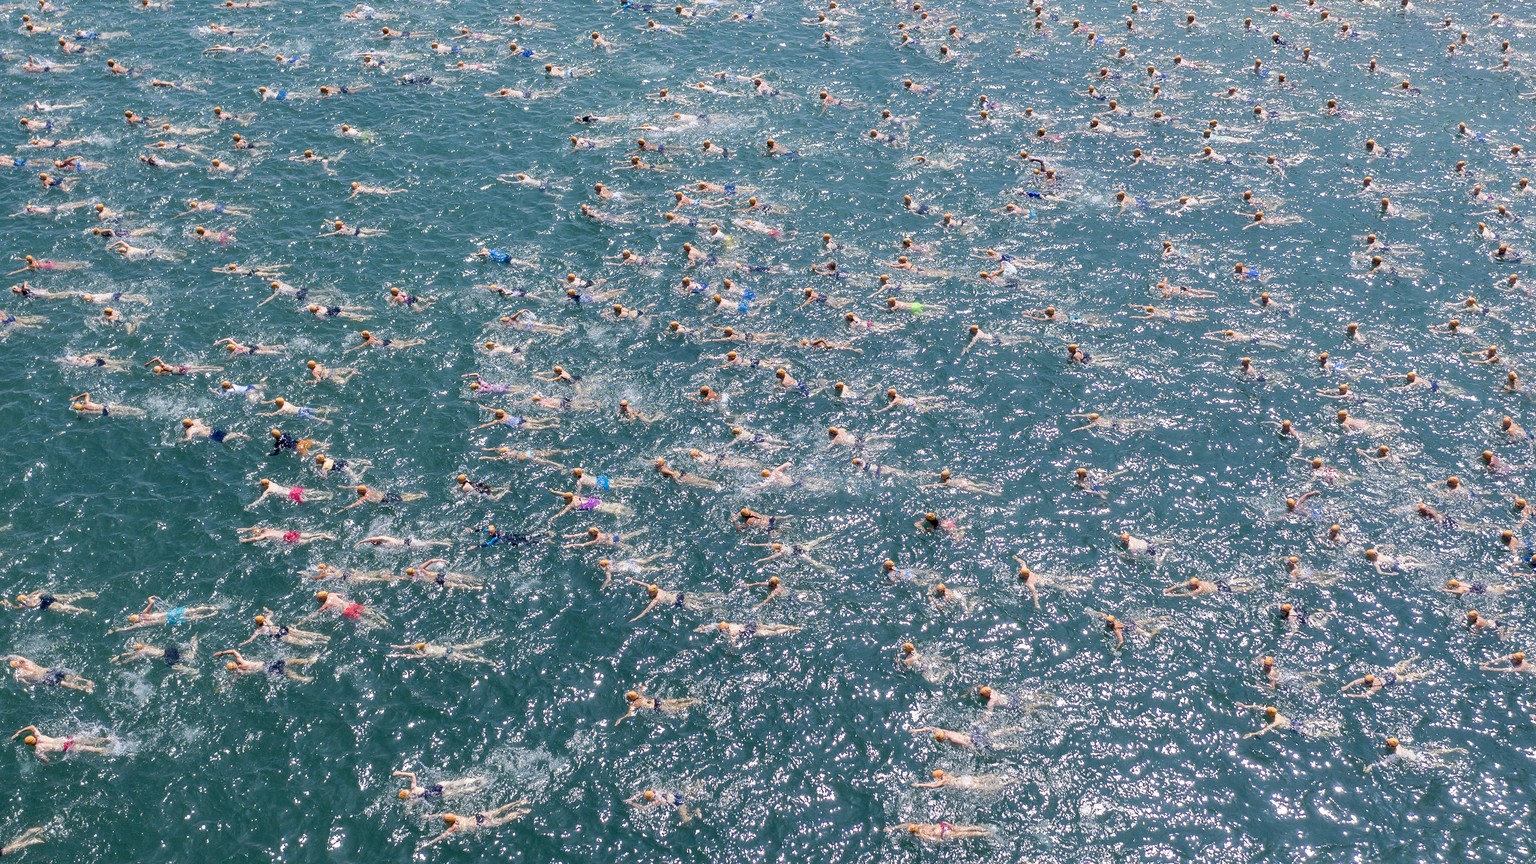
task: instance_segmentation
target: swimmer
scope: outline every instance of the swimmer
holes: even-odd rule
[[[927,842],[938,843],[992,836],[992,829],[982,826],[957,824],[941,821],[934,823],[901,823],[886,830],[890,832],[903,832]]]
[[[264,609],[262,613],[254,616],[256,628],[248,638],[236,647],[242,647],[258,640],[276,640],[299,647],[309,647],[327,644],[330,640],[330,636],[310,631],[306,631],[278,624],[272,610]]]
[[[943,770],[936,769],[931,772],[932,781],[918,782],[912,784],[914,788],[932,789],[951,788],[981,792],[996,792],[1001,791],[1017,782],[1015,778],[1005,775],[958,775],[949,773]]]
[[[311,383],[316,384],[326,381],[333,382],[339,386],[344,384],[359,373],[358,369],[350,367],[327,367],[312,359],[307,361],[305,365],[310,375]]]
[[[1260,737],[1273,731],[1288,731],[1292,725],[1291,719],[1285,715],[1281,714],[1275,706],[1243,703],[1239,702],[1236,707],[1244,710],[1259,711],[1264,713],[1267,723],[1259,729],[1246,733],[1241,737],[1245,739]]]
[[[43,589],[29,592],[23,592],[16,595],[14,602],[8,604],[11,608],[41,611],[50,611],[67,614],[91,614],[89,610],[72,604],[77,601],[97,598],[97,592],[65,592],[55,593]]]
[[[428,339],[396,339],[375,337],[370,330],[362,330],[359,335],[361,340],[358,344],[346,349],[344,353],[362,349],[376,347],[392,349],[401,349],[428,344]]]
[[[29,846],[42,844],[44,842],[43,835],[44,829],[41,825],[26,830],[0,848],[0,857],[17,854]]]
[[[218,203],[194,200],[189,200],[185,203],[188,209],[176,215],[172,218],[178,218],[195,213],[204,212],[232,216],[239,218],[250,218],[253,214],[251,210],[247,208],[226,205]]]
[[[679,818],[679,824],[685,824],[693,819],[697,814],[697,808],[691,809],[686,803],[685,797],[680,793],[663,790],[647,789],[625,800],[624,803],[638,810],[644,811],[660,806],[673,807]]]
[[[365,314],[366,310],[361,307],[349,306],[328,306],[317,304],[310,304],[302,310],[322,320],[333,318],[352,320],[366,320],[369,316]]]
[[[1219,580],[1209,581],[1192,577],[1187,580],[1165,588],[1163,592],[1164,596],[1183,597],[1192,597],[1209,594],[1228,593],[1246,593],[1257,589],[1261,586],[1253,580],[1243,577],[1235,577],[1229,580]]]
[[[1118,419],[1106,417],[1098,412],[1091,412],[1083,414],[1068,414],[1067,418],[1086,420],[1086,424],[1067,430],[1071,432],[1076,432],[1094,429],[1103,429],[1116,432],[1136,431],[1147,425],[1144,421],[1136,419]]]
[[[309,532],[297,530],[256,527],[237,529],[246,535],[240,538],[240,543],[279,543],[291,546],[298,546],[320,541],[333,541],[340,539],[335,535],[325,532]]]
[[[408,492],[404,493],[392,492],[386,492],[360,484],[353,486],[344,486],[340,488],[354,490],[355,498],[352,503],[345,506],[342,510],[348,510],[366,504],[386,504],[391,505],[419,500],[426,497],[426,493]]]
[[[941,533],[952,540],[962,540],[965,534],[965,528],[959,524],[959,518],[944,518],[933,512],[927,512],[913,525],[921,531],[928,534]]]
[[[633,557],[616,561],[606,558],[600,559],[596,566],[605,574],[605,580],[599,589],[607,589],[611,584],[615,573],[625,575],[628,581],[634,582],[634,576],[657,572],[663,572],[666,568],[650,566],[657,560],[671,556],[671,549],[640,558]]]
[[[916,488],[923,489],[939,488],[946,489],[952,489],[964,492],[996,496],[1001,494],[1001,488],[995,485],[978,483],[964,478],[954,477],[948,469],[943,469],[936,476],[935,482],[921,484]]]
[[[1507,476],[1521,471],[1528,470],[1530,466],[1512,464],[1500,457],[1491,450],[1484,450],[1480,455],[1485,468],[1491,476]]]
[[[582,542],[563,543],[560,548],[565,549],[587,548],[600,545],[624,549],[633,548],[628,541],[646,533],[646,529],[623,534],[604,532],[595,526],[591,526],[584,531],[576,533],[560,535],[562,539],[573,540],[580,538],[587,538]]]
[[[968,331],[970,338],[960,353],[962,357],[978,344],[1000,347],[1005,347],[1020,344],[1028,340],[1018,337],[1000,336],[981,329],[978,325],[968,325]]]
[[[152,627],[165,626],[176,627],[191,621],[197,621],[217,616],[220,608],[211,605],[181,606],[167,609],[163,612],[153,612],[154,607],[160,602],[160,597],[150,596],[141,612],[129,614],[126,625],[108,631],[108,635]]]
[[[742,641],[747,638],[768,637],[786,635],[801,631],[803,627],[779,624],[748,623],[744,624],[723,621],[712,625],[702,625],[693,632],[703,633],[714,631],[723,634],[733,647],[739,647]]]
[[[417,538],[399,538],[387,535],[374,535],[363,539],[354,544],[354,548],[360,548],[366,545],[376,549],[387,549],[391,550],[408,549],[422,547],[445,547],[453,545],[450,541],[436,540],[425,540]]]
[[[1413,764],[1419,767],[1442,767],[1447,764],[1444,757],[1454,754],[1463,755],[1469,752],[1466,748],[1458,747],[1439,748],[1428,750],[1418,750],[1404,746],[1397,737],[1388,737],[1385,742],[1387,755],[1377,762],[1364,766],[1363,771],[1368,774],[1375,769],[1400,761]]]
[[[613,722],[615,726],[642,711],[653,711],[666,714],[680,714],[701,701],[695,698],[676,698],[668,699],[645,696],[642,692],[631,690],[626,693],[627,712]]]
[[[808,554],[827,541],[839,535],[832,533],[803,543],[793,544],[786,544],[778,542],[760,543],[747,543],[749,547],[762,548],[770,550],[768,555],[750,562],[753,566],[787,558],[803,562],[825,572],[833,572],[835,568],[813,558]],[[745,583],[747,587],[766,583]]]
[[[327,500],[333,497],[331,492],[323,490],[315,490],[284,486],[263,478],[258,483],[262,491],[260,496],[250,504],[246,506],[247,511],[252,509],[268,498],[284,498],[293,503],[304,503],[311,500]]]
[[[772,451],[788,446],[788,442],[738,425],[733,425],[729,428],[733,439],[724,446],[730,447],[739,444],[750,444]]]
[[[225,663],[225,669],[237,676],[265,674],[270,677],[282,676],[299,683],[313,683],[313,678],[300,674],[295,668],[312,665],[317,658],[313,656],[306,658],[286,657],[263,662],[245,659],[237,650],[229,649],[214,653],[214,657],[226,656],[233,658]]]
[[[1322,685],[1322,678],[1314,672],[1282,670],[1277,666],[1273,657],[1266,656],[1261,659],[1261,671],[1264,676],[1265,687],[1272,690],[1279,689],[1282,685],[1291,686],[1299,686],[1307,690],[1316,689]]]
[[[1340,574],[1319,571],[1301,563],[1299,556],[1287,556],[1284,562],[1284,567],[1293,587],[1299,587],[1304,584],[1311,584],[1326,587],[1337,584],[1341,578]],[[1334,531],[1330,527],[1330,535]]]
[[[11,736],[11,741],[24,735],[23,743],[32,749],[39,761],[49,762],[48,753],[67,754],[71,752],[78,752],[105,755],[110,752],[108,748],[115,741],[108,737],[56,737],[45,735],[33,724],[19,730]],[[9,846],[3,854],[9,854]],[[42,829],[32,829],[37,832]]]
[[[321,232],[318,236],[323,237],[358,237],[362,238],[382,236],[388,233],[386,229],[358,227],[346,224],[342,219],[330,220],[327,224],[330,230]]]
[[[22,684],[57,686],[85,693],[94,693],[95,683],[66,670],[45,667],[21,655],[11,654],[3,657],[11,670],[14,679]]]
[[[566,466],[553,461],[550,457],[565,454],[565,450],[519,450],[502,446],[494,448],[480,448],[484,451],[495,455],[480,456],[480,460],[503,461],[528,461],[563,470]]]
[[[201,673],[191,665],[196,659],[199,638],[194,636],[188,646],[184,648],[174,645],[160,647],[140,642],[135,644],[127,651],[113,658],[112,662],[117,665],[125,665],[143,660],[162,663],[176,672],[189,678],[198,678]]]
[[[490,785],[490,778],[483,776],[470,776],[458,779],[441,781],[424,787],[418,784],[417,776],[414,772],[395,770],[390,776],[407,779],[409,787],[400,790],[397,796],[400,800],[410,802],[414,801],[431,802],[470,796],[479,793]]]
[[[686,471],[680,471],[671,467],[664,458],[657,458],[653,463],[654,468],[661,476],[678,484],[715,491],[719,491],[722,487],[717,482]]]
[[[1350,698],[1369,698],[1375,695],[1388,685],[1405,682],[1420,681],[1428,677],[1428,673],[1416,668],[1417,654],[1398,663],[1380,674],[1371,673],[1347,683],[1340,689],[1339,693]]]
[[[181,376],[191,374],[200,374],[224,371],[224,367],[208,365],[188,364],[167,364],[160,357],[156,357],[142,365],[157,375]]]
[[[1126,532],[1113,532],[1116,536],[1117,544],[1125,556],[1132,559],[1150,560],[1160,563],[1168,551],[1161,541],[1138,538]]]
[[[366,628],[382,627],[388,624],[388,620],[377,610],[355,602],[342,595],[326,591],[320,591],[313,596],[318,605],[316,609],[299,619],[302,622],[323,614],[333,614],[358,622],[359,626]]]
[[[312,465],[320,476],[327,477],[339,471],[355,483],[360,482],[361,473],[373,464],[369,461],[354,459],[337,459],[323,453],[315,455]]]
[[[1140,635],[1149,640],[1157,635],[1168,626],[1167,618],[1156,617],[1134,620],[1122,618],[1087,608],[1086,612],[1092,617],[1096,617],[1104,622],[1104,630],[1115,637],[1117,647],[1123,647],[1125,643],[1126,631]]]
[[[839,446],[855,448],[860,448],[872,443],[888,439],[893,436],[882,434],[870,434],[862,436],[856,436],[844,427],[830,426],[828,430],[829,446]]]
[[[259,404],[272,404],[275,410],[268,412],[260,412],[255,416],[292,416],[316,422],[329,424],[334,422],[323,415],[329,414],[330,408],[316,408],[294,404],[281,397],[277,397],[273,400],[263,400]]]
[[[1364,550],[1364,556],[1379,575],[1390,575],[1416,569],[1420,569],[1428,565],[1410,557],[1404,556],[1395,556],[1387,553],[1376,547],[1371,547]]]
[[[146,416],[146,412],[138,408],[118,403],[97,403],[92,400],[89,391],[72,397],[70,407],[78,416],[87,417],[93,416],[139,418]]]
[[[994,735],[1011,733],[1019,730],[1012,728],[989,730],[977,727],[968,733],[931,726],[909,727],[905,730],[912,735],[930,735],[934,741],[973,751],[987,751],[1001,748],[1000,744],[992,739]]]
[[[1076,488],[1096,495],[1107,500],[1109,494],[1107,487],[1108,482],[1126,473],[1125,471],[1110,472],[1099,469],[1091,469],[1084,467],[1077,467],[1073,473],[1073,483]]]
[[[56,359],[55,362],[69,366],[98,369],[106,371],[119,372],[127,371],[131,366],[129,361],[113,358],[103,354],[87,353],[78,355],[68,355]]]
[[[705,606],[696,594],[668,591],[653,583],[644,583],[629,576],[628,583],[644,586],[650,599],[648,605],[626,623],[633,623],[648,615],[658,607],[667,607],[701,612]]]
[[[1441,592],[1460,596],[1473,595],[1487,595],[1498,596],[1516,590],[1519,586],[1510,583],[1496,584],[1490,584],[1480,581],[1465,582],[1455,579],[1448,579],[1444,588],[1440,588]]]
[[[924,412],[947,407],[949,402],[941,397],[915,397],[902,395],[894,388],[887,388],[885,392],[886,404],[880,408],[875,409],[873,413],[882,413],[900,408],[920,412]]]
[[[255,356],[260,355],[279,355],[286,354],[286,345],[264,345],[260,344],[248,345],[243,344],[230,337],[225,337],[212,344],[216,346],[223,346],[228,353],[235,355]]]
[[[499,500],[511,491],[510,487],[498,488],[486,483],[470,480],[467,474],[458,474],[455,479],[453,489],[456,494],[462,497],[472,496],[486,500],[494,501]]]
[[[479,649],[498,641],[499,637],[491,636],[464,643],[438,644],[419,642],[389,646],[394,649],[402,649],[385,656],[399,658],[428,659],[442,659],[465,663],[480,663],[495,667],[501,666],[498,662],[487,658],[478,653]]]
[[[560,421],[556,418],[533,418],[513,415],[502,409],[485,409],[492,411],[492,420],[473,427],[471,431],[498,426],[503,426],[513,429],[522,429],[533,431],[548,429],[559,425]]]
[[[1478,668],[1483,671],[1527,674],[1536,672],[1536,666],[1526,662],[1526,652],[1515,652],[1479,664]]]
[[[207,440],[217,443],[250,438],[245,433],[231,433],[226,430],[212,427],[200,418],[183,418],[182,423],[184,440],[188,441]]]
[[[532,812],[526,805],[528,799],[522,799],[504,805],[467,816],[451,813],[424,816],[429,819],[441,818],[447,827],[442,833],[418,845],[418,851],[434,845],[456,834],[465,834],[497,827],[522,818]]]

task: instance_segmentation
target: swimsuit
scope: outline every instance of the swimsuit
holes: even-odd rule
[[[38,603],[36,607],[39,611],[45,610],[55,602],[56,598],[52,595],[48,593],[43,593],[37,597]]]
[[[185,623],[186,619],[186,611],[185,607],[176,607],[169,610],[165,613],[166,624],[170,626],[176,626]]]
[[[366,607],[361,604],[354,602],[350,602],[342,609],[340,614],[344,617],[356,620],[361,618]]]

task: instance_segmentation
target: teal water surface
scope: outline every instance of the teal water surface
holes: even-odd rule
[[[1528,475],[1487,471],[1483,449],[1520,468],[1534,459],[1498,422],[1532,423],[1523,362],[1532,321],[1526,264],[1531,99],[1530,10],[1471,2],[1310,4],[1130,3],[697,3],[685,11],[603,3],[382,3],[348,19],[340,3],[126,2],[7,8],[0,96],[7,118],[0,250],[89,268],[15,274],[36,289],[145,296],[109,304],[135,326],[101,322],[103,303],[5,295],[0,384],[9,456],[0,468],[5,593],[96,591],[85,616],[12,610],[0,619],[0,649],[95,680],[94,694],[4,682],[1,729],[113,738],[110,753],[39,760],[18,740],[4,759],[4,840],[45,825],[35,861],[265,861],[1527,861],[1532,855],[1533,714],[1527,676],[1480,671],[1478,664],[1532,646],[1525,518],[1513,508]],[[262,609],[293,625],[323,588],[377,609],[384,626],[325,616],[302,624],[332,638],[318,650],[256,642],[251,659],[316,656],[307,681],[231,676],[211,654],[245,640]],[[283,416],[275,425],[358,467],[370,487],[426,497],[341,510],[353,482],[270,447],[271,407],[215,394],[222,378],[330,412],[330,424]],[[314,581],[314,564],[398,573],[437,553],[486,588]],[[556,513],[573,465],[615,480],[629,515]],[[527,798],[524,819],[416,851],[445,824],[422,815],[471,812]],[[107,636],[150,597],[221,609],[206,621]],[[488,788],[445,804],[401,803],[398,768],[431,782],[480,775]],[[643,578],[686,599],[641,618],[647,589],[597,570],[602,558],[660,556]],[[391,645],[483,639],[496,666],[391,657]],[[111,660],[137,642],[186,646],[197,636],[196,675]],[[1424,676],[1355,700],[1339,688],[1412,658]],[[254,525],[335,535],[307,546],[239,544],[239,529]],[[618,725],[628,691],[699,702],[676,716],[645,712]],[[272,296],[263,277],[214,274],[228,263],[276,266],[306,300]],[[1005,779],[999,791],[913,788],[935,770]],[[249,506],[263,477],[337,498]],[[928,844],[898,825],[983,825],[986,837]],[[475,429],[495,407],[560,424],[543,430]],[[561,548],[591,524],[633,540],[631,550]],[[972,752],[906,730],[931,726],[989,736],[993,746]],[[711,628],[721,621],[802,627],[733,644]],[[451,542],[428,553],[354,547],[378,534]],[[193,416],[251,439],[185,442],[179,421]],[[497,446],[548,451],[561,466],[477,458]],[[1090,609],[1153,625],[1119,646]],[[1246,740],[1264,716],[1239,704],[1276,705],[1293,729]],[[359,370],[345,385],[309,383],[305,360]],[[1163,591],[1192,577],[1242,590],[1184,599]],[[157,377],[140,366],[155,357],[224,371]],[[286,345],[280,356],[228,356],[214,341]],[[624,803],[647,788],[678,796],[689,812]],[[523,309],[564,332],[521,332],[496,320]],[[945,468],[998,494],[923,487]],[[85,390],[119,416],[72,417],[70,397]],[[457,474],[510,491],[498,500],[455,494]],[[90,352],[128,361],[126,372],[54,362]],[[708,489],[660,477],[655,458],[719,483]],[[1073,485],[1076,467],[1118,473],[1095,494]],[[770,531],[737,527],[742,507],[785,518]],[[106,248],[105,226],[151,256],[130,261]],[[1121,555],[1120,531],[1155,542],[1154,558]],[[1017,579],[1016,555],[1041,577],[1039,609]],[[417,347],[352,350],[362,329]],[[534,542],[479,547],[487,523]],[[747,544],[815,542],[808,561]],[[308,315],[307,302],[358,309],[364,320]],[[390,285],[432,301],[416,311],[387,303]],[[882,413],[886,387],[929,402]],[[757,470],[784,463],[793,486],[763,486]],[[566,299],[566,274],[594,283],[582,304]],[[382,236],[321,237],[335,219]],[[1516,588],[1453,596],[1445,580]],[[735,424],[783,445],[730,444]],[[574,385],[533,379],[556,364],[581,377]],[[47,166],[74,154],[101,165],[76,173]],[[955,533],[918,530],[924,512],[955,522]],[[1279,688],[1264,686],[1262,656],[1285,673]],[[467,372],[515,392],[469,391]],[[74,186],[42,189],[38,163]],[[190,199],[227,208],[177,218]],[[987,712],[980,685],[1013,702]],[[348,196],[352,181],[399,194]],[[1117,425],[1075,431],[1093,411]],[[620,399],[655,422],[622,421]],[[1369,547],[1404,565],[1373,569]],[[1470,608],[1500,627],[1467,629]],[[1341,431],[1340,408],[1369,425]],[[860,443],[828,444],[833,425]],[[487,98],[504,86],[537,98]]]

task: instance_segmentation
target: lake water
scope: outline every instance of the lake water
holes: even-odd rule
[[[471,813],[526,797],[526,818],[422,851],[442,861],[1528,861],[1533,853],[1531,696],[1525,676],[1482,672],[1478,663],[1532,646],[1528,594],[1453,596],[1445,580],[1523,585],[1526,528],[1511,504],[1529,475],[1489,473],[1480,451],[1526,466],[1531,446],[1504,441],[1499,418],[1532,423],[1527,391],[1504,389],[1531,333],[1525,213],[1533,116],[1529,9],[1468,2],[1302,5],[1051,3],[1043,9],[966,0],[914,7],[863,1],[694,4],[691,17],[611,3],[381,3],[362,21],[330,2],[234,9],[159,0],[169,8],[78,2],[56,11],[10,7],[1,39],[7,153],[30,162],[0,170],[0,209],[102,202],[122,216],[99,222],[87,207],[0,221],[5,256],[88,262],[89,269],[14,275],[41,289],[145,296],[109,304],[135,326],[102,324],[100,303],[6,296],[14,322],[0,341],[0,398],[11,448],[0,472],[6,591],[99,592],[81,616],[13,610],[0,621],[0,648],[95,680],[94,694],[7,682],[0,703],[7,728],[114,738],[110,754],[39,761],[18,740],[5,758],[3,837],[47,826],[33,861],[406,861],[444,826],[421,813]],[[477,525],[537,536],[572,483],[565,469],[476,458],[503,444],[635,485],[598,493],[633,515],[565,514],[553,530],[638,532],[629,551],[480,543]],[[263,607],[287,625],[313,610],[320,587],[378,609],[385,627],[326,616],[303,624],[332,638],[319,650],[260,641],[241,650],[258,661],[315,655],[310,681],[230,676],[211,654],[243,641]],[[340,509],[353,492],[270,442],[270,407],[214,394],[222,378],[331,412],[329,424],[282,416],[277,425],[364,469],[365,484],[426,498]],[[304,576],[316,564],[397,572],[436,553],[487,584],[479,593],[412,583],[321,584]],[[151,595],[221,613],[177,628],[104,635]],[[397,768],[433,781],[483,775],[487,789],[444,805],[402,805]],[[602,557],[663,555],[643,578],[686,597],[639,620],[647,589],[597,571]],[[498,667],[389,657],[390,645],[483,639]],[[185,646],[197,635],[196,679],[154,663],[111,664],[136,641]],[[102,164],[69,189],[39,187],[37,163],[76,154]],[[1340,687],[1411,658],[1426,676],[1353,700]],[[616,726],[628,690],[700,702],[676,717],[645,712]],[[929,845],[892,826],[941,822],[988,827],[986,838]],[[264,278],[213,274],[228,263],[278,265],[306,300],[271,296]],[[1001,791],[912,788],[933,771],[1007,778]],[[248,507],[263,477],[338,498]],[[333,533],[305,546],[239,544],[241,527]],[[548,430],[481,429],[485,406],[560,421]],[[430,553],[353,548],[376,534],[452,541]],[[83,391],[146,416],[72,417],[70,397]],[[972,753],[908,728],[988,731],[992,746]],[[186,443],[179,422],[192,416],[252,439]],[[1088,609],[1164,627],[1117,643]],[[803,627],[732,643],[710,628],[721,621]],[[647,788],[681,796],[693,818],[624,803]],[[1163,589],[1192,577],[1251,591],[1168,598]],[[1264,717],[1238,704],[1275,705],[1295,728],[1248,740]],[[564,333],[510,332],[496,318],[526,309]],[[945,468],[1000,495],[917,487]],[[346,385],[309,383],[306,360],[360,370]],[[139,367],[154,357],[225,370],[170,378]],[[110,226],[152,257],[124,261],[91,228]],[[453,493],[456,474],[511,491],[496,501]],[[721,487],[674,484],[651,467],[658,456]],[[127,372],[54,363],[91,351],[130,362]],[[228,356],[214,341],[286,345],[278,356]],[[1076,467],[1116,473],[1099,496],[1073,486]],[[773,531],[736,529],[740,508],[786,517]],[[471,371],[527,390],[486,396],[465,389]],[[360,329],[423,346],[352,351]],[[1120,555],[1120,531],[1155,542],[1156,561]],[[1038,610],[1016,578],[1016,555],[1044,580]],[[567,272],[597,282],[589,304],[564,300]],[[879,413],[886,387],[936,404]],[[732,423],[785,442],[777,451],[730,439]],[[357,308],[365,322],[306,314],[305,302]],[[756,469],[787,463],[793,487],[761,487]],[[419,311],[387,304],[388,285],[434,300]],[[814,542],[810,562],[747,544]],[[914,527],[929,510],[964,530],[958,537]],[[331,219],[384,236],[320,237]],[[558,363],[582,379],[573,385],[530,378]],[[986,712],[978,685],[1025,704]],[[1503,633],[1463,626],[1472,608],[1499,620]],[[1289,678],[1272,691],[1258,665],[1267,654]],[[85,139],[57,150],[18,149],[35,138]],[[1420,755],[1382,763],[1389,735]],[[859,353],[801,346],[816,337],[855,344]],[[725,327],[758,335],[751,342],[707,342]],[[923,303],[921,314],[886,312],[886,297]],[[860,446],[829,446],[827,427],[845,427]],[[563,410],[528,404],[530,393],[573,399]],[[906,640],[926,659],[916,671],[897,662]],[[1437,332],[1471,294],[1459,334]],[[79,68],[28,74],[26,57]],[[227,208],[178,218],[189,198]],[[1368,547],[1406,562],[1379,574]],[[621,422],[621,398],[656,422]],[[854,456],[913,476],[857,471]],[[1071,432],[1092,411],[1117,425]],[[1211,296],[1163,296],[1159,279]],[[484,341],[526,346],[520,354],[487,354]],[[351,181],[400,193],[347,196]],[[547,79],[546,62],[591,74]],[[995,336],[964,352],[972,324]],[[729,349],[758,366],[719,368]],[[1341,432],[1341,407],[1369,427]],[[1495,345],[1501,364],[1462,356]],[[546,188],[497,181],[522,171]],[[537,99],[486,98],[504,86]],[[524,263],[476,259],[488,247]],[[1400,389],[1411,370],[1434,386]],[[614,321],[613,301],[644,314]],[[834,259],[842,279],[809,272]],[[850,335],[846,312],[874,326]],[[914,578],[886,578],[887,557]],[[804,386],[776,387],[777,366]]]

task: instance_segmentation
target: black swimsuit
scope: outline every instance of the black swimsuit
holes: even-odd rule
[[[38,604],[36,608],[40,611],[48,609],[52,604],[56,602],[56,598],[47,592],[38,596]]]

